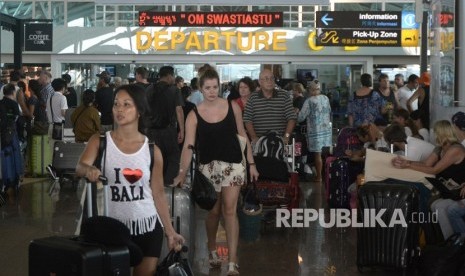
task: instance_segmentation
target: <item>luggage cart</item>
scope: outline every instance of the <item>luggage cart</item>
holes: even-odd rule
[[[299,176],[296,170],[295,139],[292,139],[292,143],[285,146],[283,159],[287,166],[288,170],[288,181],[284,182],[279,180],[259,178],[256,183],[257,191],[260,201],[265,207],[285,207],[289,209],[298,208],[300,203],[301,193],[299,185]]]

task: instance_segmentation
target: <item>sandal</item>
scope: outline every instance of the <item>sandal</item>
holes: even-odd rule
[[[221,266],[222,262],[218,255],[216,250],[212,250],[214,251],[210,251],[209,256],[209,263],[212,268],[222,267]]]
[[[236,263],[230,262],[229,262],[228,266],[228,270],[227,274],[228,276],[233,275],[239,275],[239,270],[238,272],[239,267]]]

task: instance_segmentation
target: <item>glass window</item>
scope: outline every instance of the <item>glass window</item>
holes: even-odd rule
[[[414,11],[415,9],[415,3],[385,3],[385,10],[388,11]]]
[[[146,6],[135,6],[135,11],[158,11],[160,12],[165,11],[165,7],[164,5],[154,6],[144,5]]]
[[[204,12],[208,12],[212,11],[212,6],[208,5],[209,6],[204,5],[202,6],[200,6],[200,10],[198,10]]]
[[[65,13],[64,8],[64,2],[51,2],[52,7],[51,12],[53,20],[53,24],[56,25],[64,25],[64,17]]]
[[[107,12],[111,11],[115,11],[115,6],[109,5],[105,5],[105,11]]]
[[[382,9],[382,3],[335,3],[335,11],[381,11]]]
[[[197,8],[197,6],[186,5],[185,7],[185,11],[193,12],[198,11]]]
[[[252,6],[252,11],[255,11],[278,12],[290,11],[290,6]]]
[[[90,27],[95,25],[94,4],[93,2],[68,2],[67,18],[68,22],[68,26]],[[97,10],[103,11],[103,6],[97,6]],[[103,16],[100,12],[100,19],[101,21]]]
[[[4,2],[0,4],[0,12],[21,19],[25,19],[32,18],[32,2]]]
[[[35,3],[35,18],[33,19],[49,19],[48,6],[49,8],[48,2],[43,1],[39,1]]]
[[[302,11],[305,12],[314,12],[315,10],[315,6],[302,6]]]
[[[213,6],[213,11],[220,12],[243,12],[248,11],[248,10],[247,6]]]
[[[135,6],[130,5],[126,6],[127,5],[121,5],[117,6],[118,11],[122,12],[123,11],[128,11],[132,12],[134,7]]]

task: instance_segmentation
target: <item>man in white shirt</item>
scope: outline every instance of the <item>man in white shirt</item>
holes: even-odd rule
[[[402,87],[398,89],[398,98],[400,106],[400,108],[407,110],[408,110],[407,106],[407,102],[409,99],[419,87],[419,78],[417,75],[413,74],[411,75],[410,75],[408,79],[408,83]],[[412,109],[417,111],[418,107],[418,100],[415,100],[412,104]]]
[[[196,105],[197,105],[204,100],[203,94],[202,93],[199,89],[198,84],[198,78],[196,77],[191,80],[191,86],[192,90],[191,94],[188,98],[188,100]]]
[[[426,160],[433,151],[435,147],[434,145],[426,141],[417,138],[411,137],[407,137],[404,131],[402,126],[394,123],[385,129],[384,134],[384,138],[388,144],[392,144],[397,153],[404,154],[407,159],[413,161],[422,161]]]
[[[65,114],[68,107],[66,98],[63,94],[67,87],[66,81],[60,78],[57,78],[52,81],[51,85],[54,90],[54,93],[52,93],[47,101],[46,106],[47,106],[46,110],[48,121],[51,123],[59,123],[64,122],[65,118]]]

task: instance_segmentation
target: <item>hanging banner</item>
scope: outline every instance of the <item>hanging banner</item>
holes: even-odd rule
[[[51,52],[53,48],[53,27],[52,23],[36,23],[33,22],[29,23],[25,23],[24,28],[24,50],[27,51],[42,52],[46,51]]]

